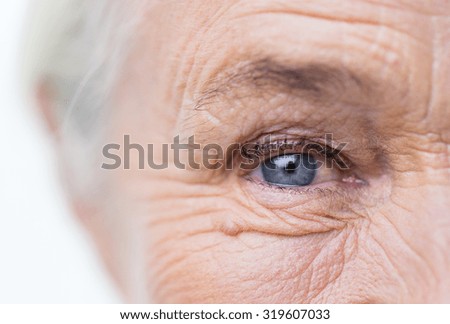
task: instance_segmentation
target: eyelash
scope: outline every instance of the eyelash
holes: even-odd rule
[[[334,192],[331,188],[326,188],[294,187],[287,187],[260,181],[254,179],[246,175],[245,180],[258,186],[263,190],[269,190],[276,191],[281,193],[290,194],[294,194],[309,195],[313,194],[324,195],[328,195]]]
[[[341,157],[345,165],[338,165],[341,164],[337,158],[340,153],[341,152],[325,144],[304,139],[295,142],[289,141],[286,137],[284,140],[267,143],[257,143],[253,144],[247,143],[241,149],[241,156],[248,158],[253,156],[249,153],[250,149],[245,146],[249,145],[253,145],[253,151],[255,155],[263,161],[269,158],[288,153],[296,154],[305,153],[309,153],[306,151],[312,150],[322,158],[327,158],[334,162],[343,169],[350,168],[352,164],[349,159],[342,155]],[[274,152],[278,153],[275,156],[270,154]]]

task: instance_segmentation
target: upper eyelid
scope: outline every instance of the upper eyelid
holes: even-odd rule
[[[336,152],[336,149],[318,141],[316,142],[310,139],[301,139],[294,141],[284,140],[267,143],[250,143],[244,144],[241,150],[241,155],[244,157],[254,157],[254,154],[249,154],[250,150],[247,146],[253,145],[258,152],[254,152],[257,157],[264,158],[274,157],[278,155],[289,153],[316,153],[321,157],[329,158],[330,159],[337,163],[338,167],[343,170],[352,168],[353,163],[344,154],[340,155],[338,160],[336,157],[341,152]]]

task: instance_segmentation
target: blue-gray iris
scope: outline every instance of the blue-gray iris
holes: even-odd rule
[[[317,166],[317,161],[312,155],[306,154],[285,154],[287,155],[282,155],[268,159],[261,165],[263,178],[266,182],[278,185],[287,186],[305,186],[311,184],[315,177]]]

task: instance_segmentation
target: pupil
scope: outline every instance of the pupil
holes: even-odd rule
[[[304,154],[286,154],[269,159],[264,162],[261,167],[264,180],[269,183],[284,186],[305,186],[310,184],[314,179],[316,174],[317,162],[312,155]]]
[[[296,166],[297,165],[293,162],[291,161],[290,160],[287,164],[285,169],[287,173],[291,173],[295,172]]]

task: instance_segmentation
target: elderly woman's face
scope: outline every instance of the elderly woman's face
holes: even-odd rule
[[[141,171],[136,148],[131,150],[131,169],[103,170],[105,201],[84,203],[85,221],[93,232],[111,271],[130,300],[180,303],[189,302],[264,303],[361,302],[450,302],[450,5],[448,1],[415,1],[397,0],[283,1],[160,1],[146,13],[145,21],[135,31],[133,47],[115,90],[105,143],[121,143],[120,156],[124,159],[124,137],[152,152],[155,164],[164,160],[162,144],[169,144],[168,168],[158,169],[147,166]],[[204,166],[181,168],[170,147],[177,135],[184,145],[192,134],[199,145],[215,144],[224,149],[224,164],[219,167]],[[263,162],[252,169],[240,167],[248,143]],[[186,149],[180,153],[179,161],[186,164],[189,158]],[[203,152],[197,150],[194,156],[198,163]],[[237,147],[234,155],[227,149]]]

